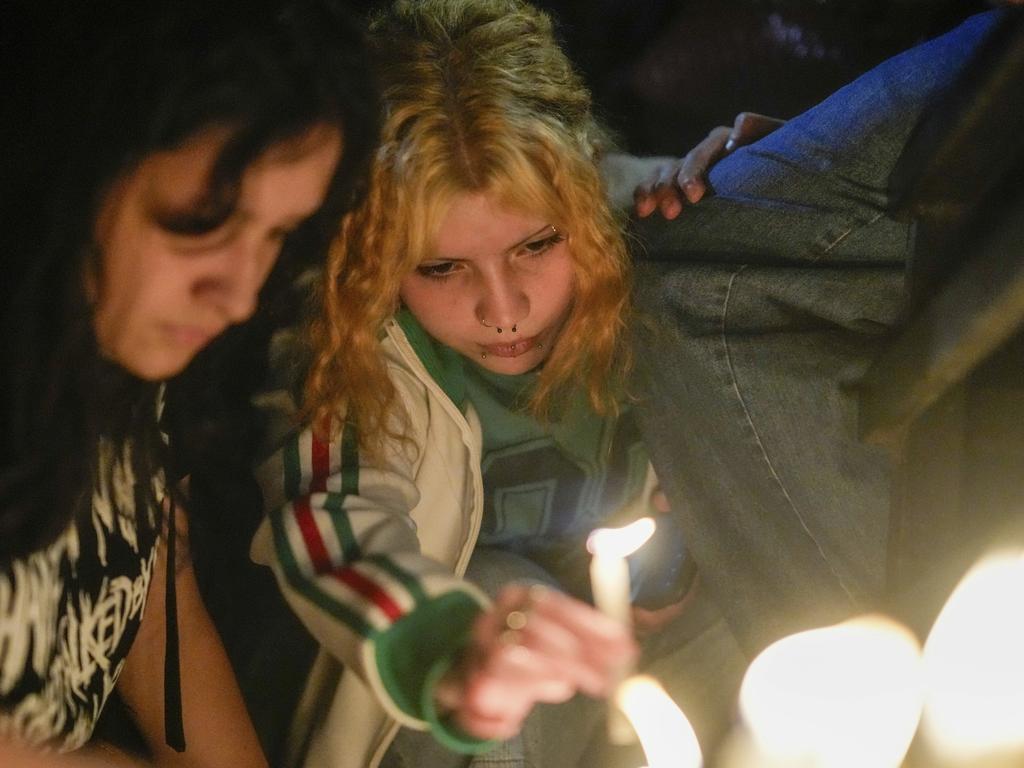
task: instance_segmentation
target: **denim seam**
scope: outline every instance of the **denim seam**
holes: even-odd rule
[[[727,335],[727,316],[734,283],[738,277],[750,265],[743,265],[730,276],[722,308],[721,321],[721,339],[725,355],[731,385],[764,460],[772,476],[802,528],[814,544],[823,560],[851,601],[856,602],[854,597],[830,561],[821,545],[809,528],[783,482],[777,472],[751,416],[749,409],[741,392],[736,377]],[[822,257],[851,232],[853,227],[837,239],[822,253]]]
[[[812,263],[819,261],[825,257],[854,231],[861,228],[869,227],[883,217],[884,213],[880,212],[869,220],[850,227],[834,238],[817,256],[812,259]]]

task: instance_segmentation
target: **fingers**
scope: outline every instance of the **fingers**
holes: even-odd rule
[[[721,126],[714,129],[681,160],[659,166],[655,174],[637,187],[634,195],[635,209],[638,216],[643,218],[658,210],[664,218],[671,220],[678,216],[686,203],[697,203],[706,193],[706,175],[711,166],[724,155],[731,128]]]
[[[674,180],[678,188],[684,192],[688,201],[692,203],[698,202],[706,191],[706,176],[711,167],[725,154],[725,147],[730,135],[730,129],[723,126],[713,128],[706,138],[690,151],[684,158]]]
[[[487,738],[507,738],[517,732],[523,719],[537,702],[563,702],[579,691],[596,696],[609,694],[618,678],[618,671],[636,659],[637,646],[626,629],[589,606],[556,591],[513,585],[502,591],[491,610],[481,616],[475,625],[461,700],[455,712],[456,721],[471,734]]]
[[[658,167],[653,175],[637,186],[634,195],[635,209],[638,216],[642,218],[646,217],[664,205],[668,206],[667,200],[670,195],[676,194],[670,187],[675,165],[671,164],[663,164]]]
[[[653,175],[637,186],[633,196],[636,214],[643,219],[658,210],[665,219],[675,219],[682,211],[685,203],[695,204],[702,199],[707,190],[707,173],[715,163],[738,148],[752,143],[769,134],[785,123],[781,120],[752,112],[741,112],[736,117],[731,128],[723,126],[712,129],[708,136],[679,161],[662,164]]]
[[[751,112],[741,112],[736,117],[724,148],[726,154],[730,153],[741,146],[750,144],[768,135],[784,124],[783,120]]]

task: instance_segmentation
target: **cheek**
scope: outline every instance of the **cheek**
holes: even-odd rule
[[[564,258],[546,276],[541,287],[548,299],[551,312],[559,316],[566,316],[571,309],[576,293],[575,267],[570,258]]]
[[[139,240],[130,251],[124,250],[110,255],[99,284],[99,298],[96,316],[105,322],[119,325],[113,331],[122,334],[133,333],[132,325],[143,326],[157,319],[173,319],[187,308],[192,279],[187,265],[162,252],[155,244]],[[138,326],[135,331],[143,330]]]
[[[400,298],[404,306],[409,309],[421,324],[426,328],[436,325],[449,311],[450,297],[446,297],[445,292],[439,287],[415,277],[404,280],[400,287]]]

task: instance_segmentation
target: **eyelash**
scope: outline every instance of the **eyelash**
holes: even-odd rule
[[[548,237],[528,243],[521,247],[520,253],[532,258],[540,257],[565,240],[564,234],[557,233]],[[439,282],[443,282],[450,279],[456,274],[454,262],[442,262],[435,264],[428,264],[417,267],[417,272],[425,278]]]
[[[198,255],[217,250],[225,245],[235,237],[235,233],[230,226],[230,222],[226,222],[205,232],[187,233],[170,232],[171,235],[177,238],[180,250],[184,253]],[[276,228],[267,232],[267,241],[276,248],[280,249],[288,238],[292,234],[298,229],[298,225]]]
[[[525,244],[522,249],[530,256],[538,256],[543,254],[565,240],[564,236],[560,233],[556,232],[545,238]]]

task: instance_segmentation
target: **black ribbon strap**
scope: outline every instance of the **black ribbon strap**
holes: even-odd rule
[[[164,671],[164,723],[166,744],[177,752],[184,752],[186,748],[183,726],[180,671],[179,644],[176,597],[176,556],[175,552],[176,532],[176,505],[172,500],[170,506],[170,517],[168,527],[165,604],[165,648]]]

